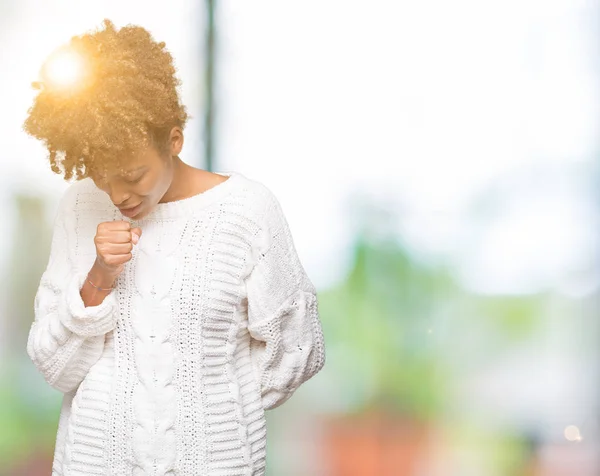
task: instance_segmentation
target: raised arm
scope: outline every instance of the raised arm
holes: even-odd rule
[[[68,189],[62,197],[54,223],[50,255],[46,269],[41,278],[34,302],[34,321],[30,328],[27,345],[27,353],[46,381],[54,388],[62,392],[68,392],[76,389],[83,380],[91,367],[97,362],[103,352],[105,334],[115,328],[118,314],[118,305],[114,292],[96,291],[105,294],[100,298],[94,290],[90,290],[86,272],[75,271],[69,251],[69,236],[66,223],[67,214],[73,209],[71,201],[72,189]],[[82,291],[87,300],[85,304],[82,298]]]

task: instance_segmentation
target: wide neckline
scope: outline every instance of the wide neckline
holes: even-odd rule
[[[142,223],[160,220],[177,218],[183,216],[189,216],[213,203],[227,194],[243,176],[240,172],[231,171],[229,172],[212,172],[220,175],[229,177],[227,180],[223,181],[200,193],[182,199],[156,204],[152,210],[145,216],[138,220],[123,216],[123,219],[135,223]]]

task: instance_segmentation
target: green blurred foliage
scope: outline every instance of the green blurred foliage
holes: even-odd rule
[[[420,418],[430,418],[439,406],[444,394],[444,375],[440,371],[435,343],[429,331],[434,324],[435,299],[443,300],[454,285],[446,273],[429,270],[416,264],[399,246],[391,242],[375,247],[362,235],[358,240],[355,250],[354,266],[347,279],[341,286],[319,293],[319,302],[327,344],[342,350],[343,359],[330,359],[328,363],[336,367],[336,374],[348,392],[362,392],[357,404],[351,411],[360,412],[372,408],[384,408],[391,412],[407,413]]]
[[[23,461],[30,457],[32,449],[43,449],[47,452],[51,452],[53,448],[57,430],[62,394],[55,390],[50,389],[40,376],[36,377],[33,373],[26,370],[25,366],[32,365],[30,361],[12,359],[8,362],[4,362],[0,370],[0,426],[0,460],[7,466],[17,461]]]
[[[4,280],[7,284],[6,309],[8,317],[5,321],[9,339],[5,351],[10,357],[0,363],[0,460],[6,465],[29,458],[34,448],[52,450],[56,433],[62,394],[48,386],[30,360],[26,352],[28,332],[34,319],[33,302],[41,276],[47,263],[51,237],[51,225],[45,217],[46,205],[43,197],[15,194],[13,199],[16,215],[15,231]]]
[[[544,296],[483,296],[469,293],[456,278],[452,268],[437,260],[434,265],[419,260],[397,236],[377,229],[377,222],[370,217],[386,215],[376,210],[365,217],[365,224],[356,238],[352,266],[347,278],[337,286],[319,292],[319,304],[329,356],[329,375],[347,398],[343,412],[354,413],[381,410],[419,420],[430,421],[440,417],[456,380],[456,361],[468,365],[485,365],[485,357],[496,351],[500,352],[532,336],[541,323],[544,312]]]

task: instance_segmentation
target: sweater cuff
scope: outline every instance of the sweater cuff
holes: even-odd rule
[[[74,333],[84,337],[96,336],[105,334],[115,328],[118,315],[118,304],[114,290],[107,294],[102,302],[98,305],[85,307],[83,300],[80,294],[81,289],[87,278],[87,273],[78,272],[74,274],[68,283],[62,303],[61,301],[62,312],[60,312],[61,320],[65,327]]]

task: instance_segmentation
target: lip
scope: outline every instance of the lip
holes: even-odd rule
[[[130,218],[136,215],[139,211],[141,207],[142,203],[140,203],[134,207],[128,208],[127,209],[119,208],[120,212],[125,216],[130,217]]]

